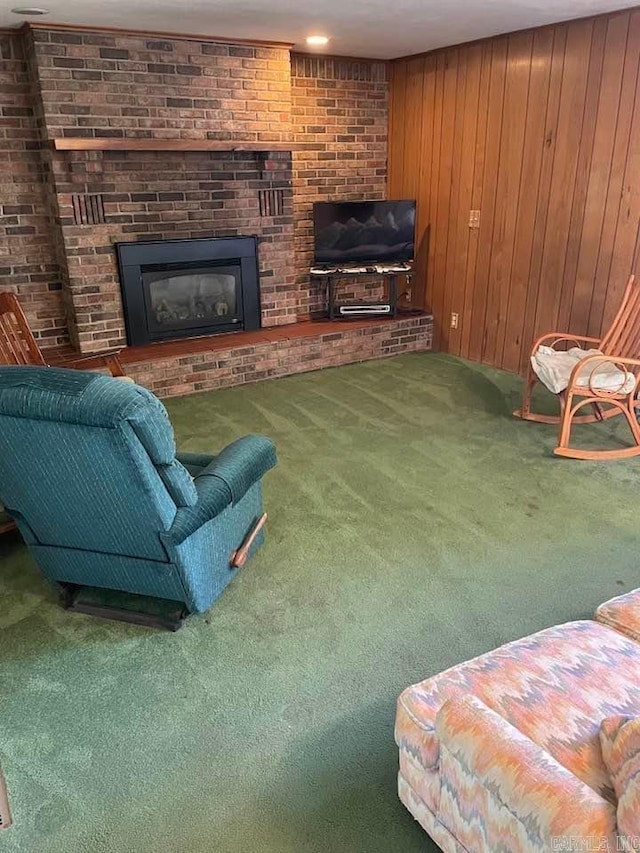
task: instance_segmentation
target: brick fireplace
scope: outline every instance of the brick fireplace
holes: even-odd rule
[[[264,340],[269,353],[278,352],[293,362],[270,370],[280,375],[309,364],[309,368],[346,361],[430,345],[430,323],[403,318],[400,336],[393,324],[372,337],[354,326],[339,332],[298,333],[298,324],[324,312],[325,294],[308,276],[312,245],[310,216],[314,200],[386,197],[387,70],[385,62],[293,56],[286,45],[227,44],[205,39],[77,30],[64,27],[32,25],[22,31],[0,34],[0,95],[0,157],[5,165],[0,232],[0,286],[16,289],[42,346],[70,343],[84,353],[128,344],[117,244],[256,237],[259,266],[260,329],[275,332]],[[235,373],[224,378],[224,363],[203,358],[218,373],[182,381],[187,357],[183,351],[181,369],[164,360],[162,376],[150,377],[148,365],[138,367],[130,353],[131,372],[156,390],[177,393],[262,377],[255,365],[260,353],[242,354]],[[353,299],[371,295],[380,282],[360,280],[351,290]],[[94,144],[94,150],[73,150],[74,144]]]
[[[64,286],[70,310],[72,340],[82,352],[127,344],[115,245],[136,239],[147,241],[257,235],[263,325],[268,326],[297,321],[295,275],[293,265],[293,229],[291,193],[291,155],[276,153],[123,151],[101,153],[98,158],[88,159],[86,152],[53,152],[56,200],[58,204]],[[87,224],[78,222],[78,204],[87,205],[97,198],[99,215]],[[278,193],[280,208],[261,213],[260,193]]]
[[[37,100],[37,116],[47,139],[130,139],[132,148],[115,151],[48,151],[50,192],[57,210],[58,245],[72,341],[83,352],[126,344],[125,327],[114,244],[134,239],[152,240],[258,235],[263,323],[267,327],[297,320],[294,250],[291,152],[269,150],[269,145],[285,147],[292,142],[289,50],[282,47],[247,47],[177,39],[169,41],[140,37],[68,32],[34,28],[27,33],[30,73]],[[256,151],[201,151],[197,144],[209,141],[251,143]],[[180,140],[185,150],[168,151],[138,150],[133,144],[152,140]]]
[[[215,238],[127,242],[116,245],[128,344],[135,345],[231,332],[257,330],[261,325],[257,239],[253,237],[221,237]]]

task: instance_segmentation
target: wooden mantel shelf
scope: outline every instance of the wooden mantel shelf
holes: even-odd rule
[[[168,139],[130,138],[70,138],[53,138],[54,149],[61,151],[124,151],[128,150],[149,151],[237,151],[268,152],[285,152],[301,150],[309,146],[305,143],[283,142],[264,142],[228,140]]]

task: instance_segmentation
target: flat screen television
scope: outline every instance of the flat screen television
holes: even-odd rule
[[[411,261],[414,257],[416,202],[412,200],[393,201],[318,202],[313,205],[314,237],[314,261],[316,265],[354,265],[367,262],[393,263]]]

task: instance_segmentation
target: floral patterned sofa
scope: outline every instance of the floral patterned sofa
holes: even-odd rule
[[[605,719],[625,720],[640,717],[640,589],[600,605],[593,621],[578,621],[550,628],[452,668],[407,689],[399,696],[396,723],[396,741],[400,751],[399,796],[403,803],[445,853],[519,853],[523,851],[640,850],[640,837],[621,833],[617,796],[602,752],[600,728]],[[635,813],[640,815],[638,788],[632,792]]]

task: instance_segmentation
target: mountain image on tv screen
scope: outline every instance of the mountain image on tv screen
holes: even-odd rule
[[[402,201],[316,202],[313,209],[315,246],[314,258],[316,264],[334,265],[383,262],[390,263],[413,260],[415,236],[415,201],[411,200]]]

